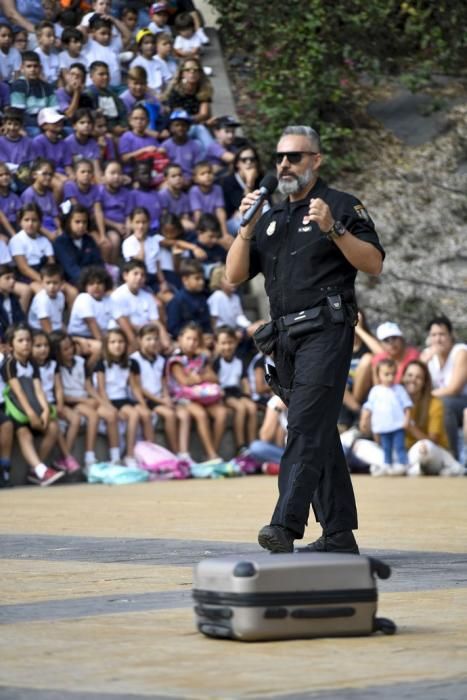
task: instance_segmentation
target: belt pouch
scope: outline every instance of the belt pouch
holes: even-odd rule
[[[324,327],[323,306],[318,306],[313,308],[283,316],[283,323],[290,338],[299,338],[315,331],[322,329]]]
[[[332,323],[337,324],[344,323],[345,319],[344,314],[342,299],[340,294],[336,294],[332,295],[329,295],[326,297],[328,305],[330,315]]]
[[[290,401],[291,395],[291,390],[284,387],[280,384],[278,375],[275,366],[265,362],[265,379],[267,383],[275,394],[280,397],[283,402],[288,406]]]
[[[277,340],[277,333],[276,324],[272,321],[260,326],[253,334],[253,339],[258,350],[264,354],[271,355],[274,350]]]

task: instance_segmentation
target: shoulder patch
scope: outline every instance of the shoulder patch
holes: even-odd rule
[[[273,220],[268,226],[266,232],[266,233],[268,236],[272,236],[274,233],[276,229],[276,221]]]
[[[372,224],[374,223],[370,216],[368,212],[362,204],[358,204],[353,207],[355,212],[359,218],[361,218],[368,222]]]

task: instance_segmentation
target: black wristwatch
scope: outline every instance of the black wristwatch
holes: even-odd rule
[[[341,237],[346,233],[346,229],[344,225],[339,221],[335,221],[333,225],[329,231],[324,235],[330,240],[335,240]]]

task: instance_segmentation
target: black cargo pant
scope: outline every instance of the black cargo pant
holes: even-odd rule
[[[286,448],[280,464],[279,483],[279,498],[270,524],[284,526],[294,532],[297,538],[302,538],[308,521],[310,504],[326,535],[338,531],[356,529],[358,525],[355,500],[352,485],[337,428],[337,422],[348,375],[352,351],[354,330],[347,322],[335,324],[326,316],[324,328],[299,339],[290,339],[285,331],[280,331],[274,355],[277,373],[281,386],[291,389],[288,413],[288,434]]]

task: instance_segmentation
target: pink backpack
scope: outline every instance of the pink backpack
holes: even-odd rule
[[[162,446],[146,441],[141,441],[136,443],[134,451],[134,455],[140,469],[148,471],[150,480],[155,480],[184,479],[190,477],[190,465],[186,462],[177,458],[177,456]]]

